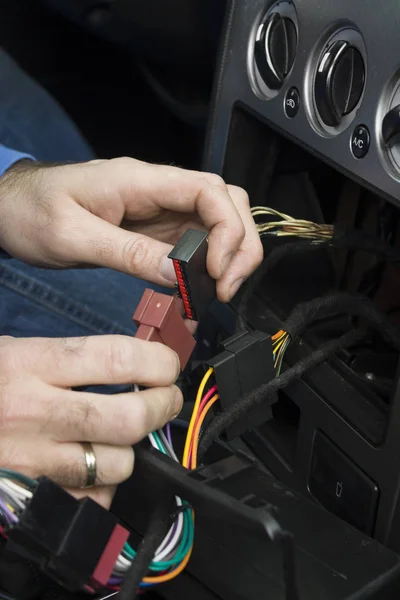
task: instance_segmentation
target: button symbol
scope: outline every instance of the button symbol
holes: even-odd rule
[[[369,149],[370,143],[370,135],[367,127],[363,125],[359,125],[354,129],[351,139],[351,150],[355,158],[360,159],[364,158],[367,153]]]
[[[360,139],[361,138],[354,137],[353,140],[353,145],[362,150],[364,146],[364,140]]]
[[[336,484],[336,496],[337,498],[341,498],[343,491],[343,483],[338,481]]]
[[[295,117],[299,109],[300,103],[300,95],[297,88],[291,88],[287,93],[285,99],[284,107],[285,111],[287,117],[291,118]]]

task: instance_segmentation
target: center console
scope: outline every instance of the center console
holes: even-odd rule
[[[216,82],[213,113],[208,135],[204,168],[221,175],[230,183],[246,187],[252,205],[265,205],[303,219],[361,229],[400,247],[400,39],[398,33],[399,9],[397,1],[355,0],[300,0],[273,2],[266,0],[238,0],[230,5]],[[392,549],[400,551],[400,380],[398,376],[398,355],[372,336],[364,345],[324,363],[280,395],[268,422],[245,436],[245,442],[276,478]],[[366,253],[323,250],[288,257],[268,274],[244,308],[237,297],[232,307],[254,328],[272,333],[297,303],[339,290],[366,294],[397,323],[400,311],[400,269]],[[287,352],[287,367],[294,364],[324,340],[341,334],[353,323],[347,314],[312,327],[299,345]],[[275,245],[271,242],[264,247],[267,255]]]

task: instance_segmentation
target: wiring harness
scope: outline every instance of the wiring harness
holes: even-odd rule
[[[352,346],[364,338],[367,329],[361,327],[350,331],[338,339],[329,341],[287,370],[283,370],[285,354],[290,344],[295,343],[315,319],[341,313],[347,313],[365,320],[400,352],[400,333],[368,298],[339,293],[302,304],[296,307],[277,332],[271,336],[258,332],[243,331],[223,343],[223,354],[208,362],[197,391],[185,441],[182,460],[175,449],[170,427],[149,434],[148,439],[154,449],[189,470],[196,470],[210,445],[235,424],[246,418],[256,408],[273,403],[275,394],[339,351]],[[39,493],[54,493],[70,512],[80,517],[95,514],[101,534],[96,540],[96,546],[71,586],[75,590],[93,592],[105,587],[112,592],[119,593],[120,600],[130,600],[147,589],[172,580],[187,567],[192,553],[195,531],[195,515],[192,507],[183,497],[162,498],[156,507],[147,532],[136,551],[128,540],[129,532],[119,525],[114,517],[87,499],[78,502],[57,486],[45,480],[35,481],[15,472],[0,469],[0,534],[13,540],[32,540],[28,516],[33,515]],[[181,299],[146,290],[134,316],[139,338],[165,343],[178,353],[183,371],[195,346],[195,341],[185,326],[184,318],[203,313],[210,302],[210,285],[202,303],[195,302],[190,285],[191,259],[205,271],[205,234],[191,236],[189,232],[177,250],[170,256],[181,276],[180,287]],[[257,223],[261,236],[287,236],[298,237],[317,248],[334,240],[335,231],[333,227],[296,219],[268,208],[255,207],[253,217],[274,217],[273,221]],[[76,542],[79,537],[79,519],[75,519],[73,526],[55,542],[50,537],[46,542],[46,552],[58,581],[68,582],[77,566],[77,556],[57,554],[61,548],[67,547],[65,540]],[[229,373],[235,374],[236,390],[228,401]],[[32,541],[32,549],[37,553],[45,547],[43,540]],[[385,250],[385,255],[396,263],[396,255]],[[266,368],[266,359],[271,361],[271,368]],[[221,376],[221,367],[229,369]],[[58,518],[68,519],[63,512]],[[353,242],[361,239],[354,235]]]

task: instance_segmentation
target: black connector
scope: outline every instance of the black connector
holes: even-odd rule
[[[183,301],[186,316],[188,319],[198,321],[207,311],[211,303],[216,296],[216,282],[212,279],[208,273],[206,264],[208,247],[207,236],[207,232],[188,229],[168,256],[173,262],[177,279],[179,293]]]
[[[273,361],[272,340],[268,334],[258,331],[241,331],[222,343],[223,351],[218,355],[207,362],[207,366],[214,368],[214,377],[217,385],[221,410],[225,410],[242,397],[260,386],[269,382],[276,376]],[[243,435],[246,431],[251,431],[272,418],[271,409],[273,402],[267,406],[261,405],[254,408],[239,422],[225,432],[226,439],[231,440]]]
[[[89,498],[77,500],[53,482],[43,477],[39,482],[31,501],[21,515],[18,523],[7,530],[8,546],[10,550],[37,564],[45,574],[67,589],[74,592],[87,591],[92,592],[104,589],[122,549],[129,536],[129,532],[120,525],[116,517]]]

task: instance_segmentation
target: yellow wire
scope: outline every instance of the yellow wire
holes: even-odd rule
[[[194,407],[188,430],[185,444],[182,463],[184,467],[188,468],[188,458],[190,450],[190,444],[192,436],[198,410],[203,396],[204,390],[213,372],[213,368],[209,368],[202,380],[198,390]]]
[[[276,346],[274,346],[273,351],[275,355],[283,344],[286,338],[287,334],[285,332],[285,334],[278,342]]]
[[[197,469],[197,459],[199,439],[200,435],[200,431],[206,416],[211,408],[216,402],[220,398],[217,393],[206,405],[203,410],[196,424],[193,436],[193,445],[191,459],[191,469]]]
[[[143,579],[143,583],[158,584],[165,583],[173,579],[183,572],[187,565],[190,559],[192,553],[193,545],[183,560],[177,568],[173,571],[164,575],[155,577],[147,577]]]

